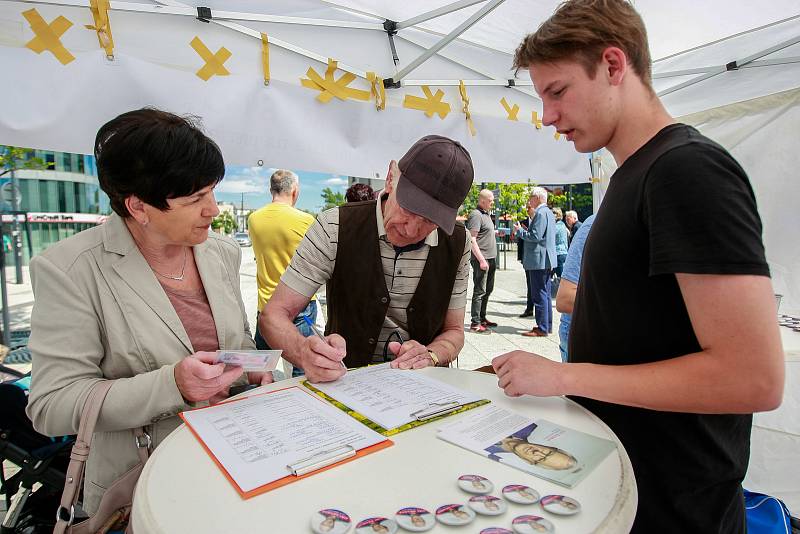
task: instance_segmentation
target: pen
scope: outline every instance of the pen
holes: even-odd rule
[[[316,335],[321,339],[327,343],[327,341],[324,336],[319,330],[316,326],[307,315],[303,315],[303,320]],[[343,368],[347,369],[347,368],[343,361],[340,362]]]

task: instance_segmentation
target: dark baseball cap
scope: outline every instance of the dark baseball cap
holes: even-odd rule
[[[473,181],[474,173],[471,157],[465,148],[458,142],[442,136],[428,135],[416,142],[400,160],[398,164],[401,174],[397,184],[396,198],[401,207],[434,223],[450,236],[453,231],[458,210],[465,199]]]

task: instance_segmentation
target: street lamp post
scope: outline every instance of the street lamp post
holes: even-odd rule
[[[10,173],[12,188],[12,208],[15,213],[13,221],[12,240],[15,264],[16,284],[23,284],[22,259],[23,250],[20,227],[17,213],[20,211],[20,200],[18,179],[13,167]]]

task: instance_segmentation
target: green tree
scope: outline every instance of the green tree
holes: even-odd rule
[[[322,189],[321,196],[324,202],[323,210],[326,210],[335,207],[339,206],[345,203],[345,198],[343,192],[335,192],[329,187]]]
[[[0,173],[1,177],[13,171],[21,169],[32,169],[43,170],[53,165],[53,163],[45,163],[41,158],[33,157],[34,150],[29,148],[0,145],[0,169],[4,169]]]
[[[236,222],[231,212],[227,211],[222,211],[217,217],[212,220],[211,226],[213,230],[220,231],[224,234],[231,234],[237,227]]]
[[[485,188],[491,190],[499,189],[499,197],[495,204],[495,210],[499,216],[507,215],[518,220],[527,216],[525,207],[530,189],[534,184],[521,184],[517,183],[513,184],[497,183],[490,182],[485,184]],[[462,215],[467,216],[477,205],[478,194],[482,188],[480,185],[473,184],[463,204]]]

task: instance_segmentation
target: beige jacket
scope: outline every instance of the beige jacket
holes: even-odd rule
[[[27,412],[37,431],[52,436],[76,434],[82,408],[92,384],[103,379],[114,380],[99,417],[87,466],[83,508],[93,514],[106,487],[138,462],[131,429],[144,426],[156,446],[181,423],[176,414],[188,408],[175,383],[174,366],[184,357],[194,352],[190,340],[166,294],[134,242],[123,220],[114,214],[105,223],[56,244],[31,260],[30,269],[35,297],[29,346],[33,357],[32,380]],[[215,321],[220,349],[255,349],[242,301],[239,282],[240,247],[230,239],[212,233],[205,242],[194,247],[195,259]]]

